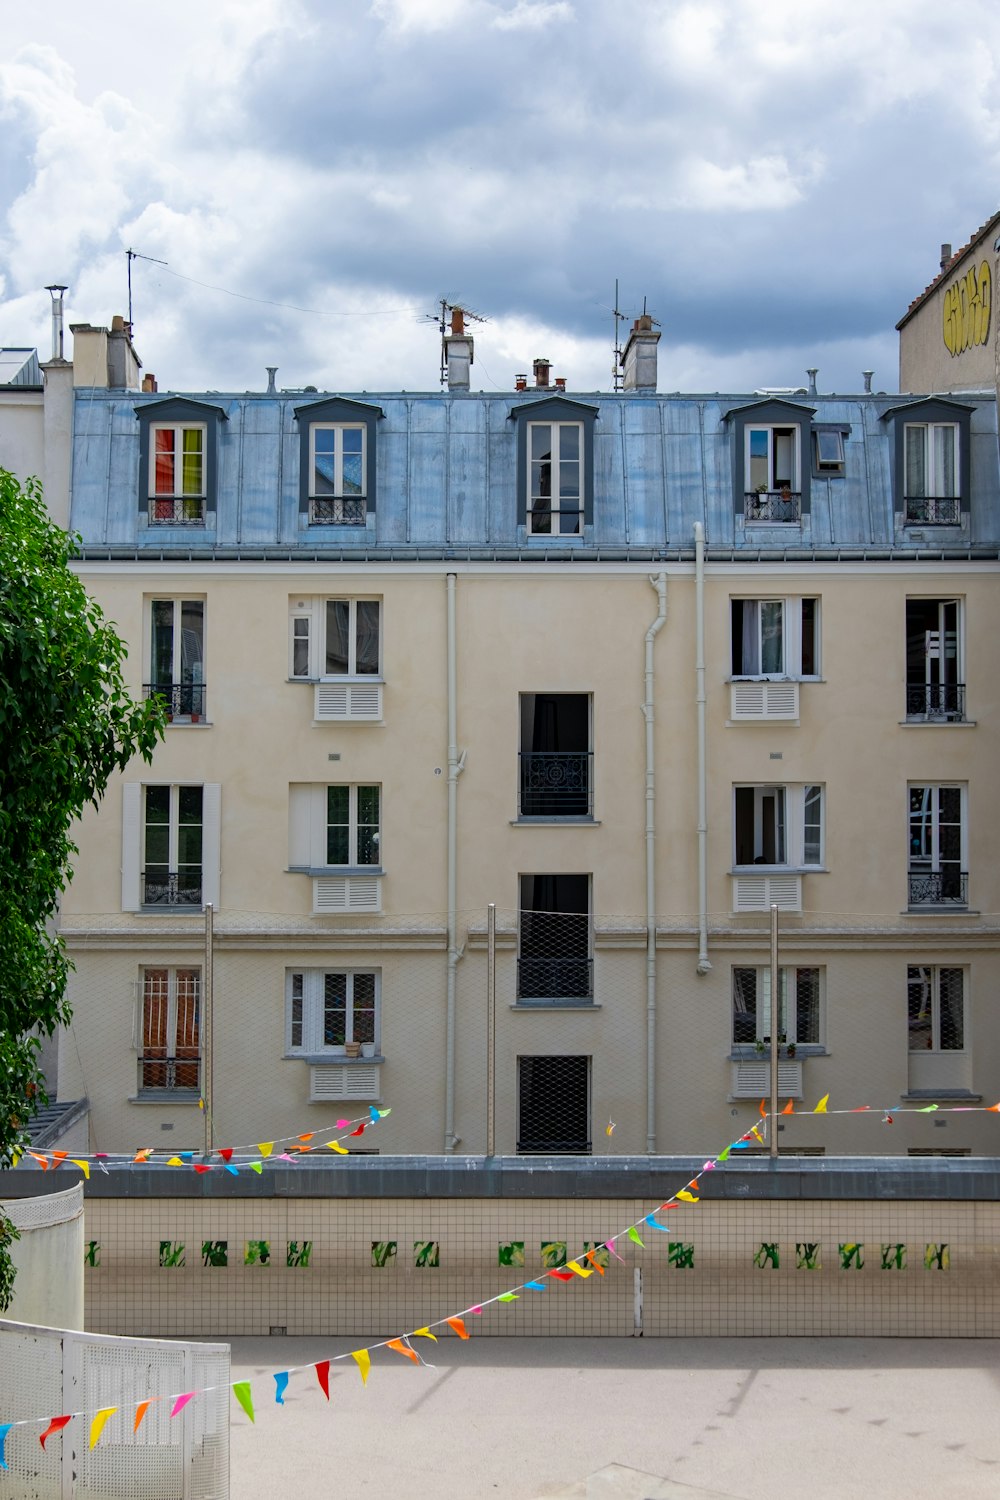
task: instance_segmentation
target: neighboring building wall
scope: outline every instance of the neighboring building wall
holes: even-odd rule
[[[900,335],[899,349],[900,365],[899,386],[900,392],[962,392],[994,389],[997,381],[997,299],[1000,293],[997,283],[998,262],[994,247],[1000,225],[1000,214],[989,221],[963,249],[948,258],[937,277],[897,325]]]
[[[84,1326],[84,1205],[82,1184],[78,1183],[67,1190],[37,1197],[9,1199],[0,1203],[0,1211],[20,1232],[20,1239],[11,1244],[10,1253],[16,1272],[13,1300],[5,1313],[20,1322],[41,1324],[60,1329],[81,1330]]]

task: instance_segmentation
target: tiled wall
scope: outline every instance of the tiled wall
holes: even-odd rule
[[[477,1306],[603,1244],[649,1212],[650,1204],[620,1199],[280,1199],[230,1200],[90,1198],[86,1204],[87,1329],[133,1335],[343,1334],[368,1338],[407,1332]],[[631,1336],[636,1330],[637,1269],[641,1274],[641,1328],[646,1335],[821,1335],[1000,1336],[1000,1204],[981,1202],[856,1201],[707,1202],[661,1213],[662,1231],[640,1224],[642,1246],[623,1236],[614,1246],[621,1260],[601,1250],[592,1275],[564,1280],[542,1276],[544,1291],[530,1290],[466,1316],[473,1334]]]

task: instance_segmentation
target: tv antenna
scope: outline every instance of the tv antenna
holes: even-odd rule
[[[129,248],[126,250],[127,262],[128,310],[129,337],[131,338],[133,317],[132,290],[132,260],[141,259],[155,264],[168,265],[165,260],[155,259]]]
[[[614,324],[613,333],[613,364],[612,368],[613,386],[613,391],[617,392],[623,389],[623,378],[622,359],[623,351],[620,340],[620,324],[627,321],[626,315],[619,309],[619,279],[615,278],[615,293],[613,313]]]
[[[487,317],[477,313],[464,304],[452,303],[442,297],[439,304],[440,310],[439,314],[424,314],[425,321],[437,322],[441,338],[440,381],[442,388],[447,384],[448,375],[447,356],[447,336],[461,336],[465,331],[465,321],[469,320],[483,324],[489,321]]]

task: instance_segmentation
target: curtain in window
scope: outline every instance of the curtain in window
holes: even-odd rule
[[[908,426],[905,430],[905,493],[907,498],[925,498],[927,494],[927,428],[918,426]]]
[[[955,480],[955,427],[946,425],[934,428],[933,466],[934,482],[934,496],[943,498],[952,497],[957,494],[957,486]]]
[[[743,656],[742,671],[748,675],[757,675],[761,672],[758,623],[759,619],[759,601],[746,599],[743,603]]]
[[[379,669],[379,621],[380,607],[378,601],[360,600],[356,605],[357,646],[356,651],[356,671],[359,675],[370,674],[377,674]]]

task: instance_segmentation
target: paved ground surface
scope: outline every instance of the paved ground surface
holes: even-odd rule
[[[292,1376],[283,1408],[274,1405],[272,1372],[347,1352],[357,1341],[276,1337],[232,1339],[232,1380],[252,1379],[257,1419],[253,1427],[233,1402],[231,1445],[232,1500],[299,1500],[348,1494],[426,1500],[530,1500],[560,1496],[604,1500],[700,1500],[707,1492],[748,1500],[1000,1500],[1000,1340],[580,1339],[493,1338],[421,1344],[435,1368],[419,1369],[390,1351],[376,1355],[366,1389],[353,1362],[332,1365],[328,1406],[311,1371]]]

